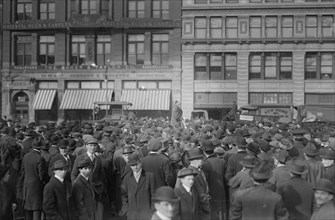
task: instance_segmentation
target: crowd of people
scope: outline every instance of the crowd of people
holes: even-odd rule
[[[45,125],[37,126],[33,122],[25,126],[9,120],[1,122],[0,155],[0,219],[14,219],[22,216],[27,220],[100,220],[111,219],[111,216],[131,220],[166,220],[170,219],[191,220],[258,219],[322,220],[335,219],[334,195],[335,191],[335,123],[285,123],[265,121],[256,122],[207,120],[174,120],[173,125],[168,119],[143,117],[111,122],[90,123],[68,122],[61,123],[49,122]]]

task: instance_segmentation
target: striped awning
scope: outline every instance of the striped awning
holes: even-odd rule
[[[52,106],[56,94],[56,90],[38,90],[34,98],[33,105],[33,109],[38,110],[50,110]]]
[[[66,89],[60,106],[60,109],[93,109],[94,105],[93,103],[97,101],[99,102],[106,101],[111,101],[113,92],[113,90],[99,89],[68,89],[67,91]],[[107,94],[107,99],[109,100],[106,100],[106,92]]]
[[[170,95],[171,91],[169,90],[123,90],[122,92],[121,101],[126,101],[132,103],[132,106],[128,109],[139,110],[170,110]]]

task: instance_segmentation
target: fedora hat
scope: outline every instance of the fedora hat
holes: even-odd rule
[[[194,149],[189,149],[191,150],[187,151],[187,159],[189,160],[202,159],[204,155],[203,155],[202,151],[198,148],[192,148]]]
[[[211,140],[204,140],[200,143],[202,143],[201,149],[204,151],[213,151],[215,147],[214,146]]]
[[[241,136],[238,136],[236,140],[237,144],[238,147],[241,148],[246,148],[248,143],[247,143],[245,138]]]
[[[35,149],[41,149],[43,146],[44,145],[43,140],[41,137],[37,137],[33,140],[32,145],[32,147]]]
[[[250,155],[246,155],[240,163],[243,167],[250,168],[252,168],[256,166],[258,162],[256,157]]]
[[[162,201],[175,202],[179,200],[179,199],[176,195],[173,189],[169,186],[161,186],[163,187],[159,187],[155,192],[152,198],[152,200],[156,201]]]
[[[78,161],[78,168],[80,168],[93,167],[93,165],[90,159],[86,158],[88,159],[83,159]]]
[[[122,149],[122,154],[132,154],[134,151],[133,147],[130,145],[125,145]]]
[[[264,181],[270,179],[272,176],[272,171],[270,167],[265,163],[262,163],[257,165],[251,170],[250,175],[255,181],[259,180]]]
[[[67,139],[63,139],[59,141],[59,148],[61,149],[65,149],[69,147],[69,141]]]
[[[161,139],[159,138],[152,138],[154,139],[150,139],[148,143],[148,150],[153,151],[155,152],[160,150],[162,147]]]
[[[66,162],[62,160],[58,160],[56,161],[55,161],[53,165],[52,170],[64,170],[68,168],[69,164]]]
[[[180,178],[191,175],[195,176],[197,175],[197,171],[196,173],[192,168],[184,168],[179,171],[177,176]]]
[[[247,149],[256,154],[260,153],[260,149],[259,151],[260,146],[256,143],[255,142],[251,142],[247,145]]]
[[[335,160],[335,150],[331,149],[333,148],[325,147],[327,148],[323,148],[320,152],[320,156],[321,158]]]
[[[303,150],[304,153],[309,156],[315,156],[319,155],[320,152],[319,151],[315,144],[311,142],[308,142],[306,146]]]
[[[292,160],[287,162],[287,166],[291,173],[301,175],[306,173],[307,172],[307,168],[306,164],[302,159],[298,158],[293,158]]]
[[[329,179],[322,178],[318,180],[317,181],[315,185],[314,190],[319,190],[328,192],[332,194],[335,194],[335,190],[334,185]]]
[[[128,163],[126,163],[130,166],[133,166],[137,164],[140,160],[141,162],[141,159],[139,155],[140,154],[134,153],[132,154],[130,154]]]
[[[276,152],[275,152],[273,156],[275,157],[273,158],[276,158],[279,162],[284,163],[286,162],[289,156],[289,153],[285,150],[281,149],[279,150]]]

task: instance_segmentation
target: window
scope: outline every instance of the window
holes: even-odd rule
[[[54,51],[55,45],[55,37],[53,36],[40,36],[39,41],[39,49],[38,64],[41,65],[53,65],[55,60],[55,55]]]
[[[155,65],[168,65],[169,61],[169,35],[167,34],[153,34],[152,37],[152,64]]]
[[[18,0],[17,3],[17,20],[31,20],[32,18],[32,1],[30,0]]]
[[[81,0],[80,3],[80,13],[83,14],[97,14],[97,0]]]
[[[85,47],[86,49],[86,43],[85,36],[77,35],[78,36],[74,35],[76,36],[72,36],[72,45],[71,50],[72,48],[71,55],[71,64],[74,65],[84,65],[86,60],[86,52]]]
[[[238,21],[237,17],[226,17],[226,38],[237,38],[238,36]]]
[[[138,81],[138,88],[153,89],[157,89],[157,82],[155,81]]]
[[[285,38],[292,38],[293,36],[293,17],[291,16],[283,16],[282,19],[281,23],[282,22],[281,26],[282,24],[282,30],[281,28],[282,33],[282,37]]]
[[[313,38],[317,37],[317,16],[306,16],[306,37],[310,37]]]
[[[261,17],[250,17],[249,27],[250,33],[250,37],[253,38],[260,38],[261,36],[262,28],[262,24]]]
[[[276,38],[277,36],[277,17],[268,16],[270,17],[266,17],[265,24],[265,34],[267,38]]]
[[[249,104],[276,104],[289,105],[293,103],[293,100],[292,93],[262,93],[252,92],[250,93],[249,94]]]
[[[97,65],[106,65],[110,62],[107,61],[111,59],[111,37],[108,35],[98,35],[97,38]]]
[[[236,0],[226,0],[226,3],[238,3],[240,1]]]
[[[267,52],[265,53],[250,53],[249,60],[249,80],[256,79],[292,79],[292,53],[286,52]]]
[[[222,3],[224,1],[222,0],[210,0],[210,3]]]
[[[207,0],[194,0],[194,3],[197,4],[207,4]]]
[[[42,20],[55,19],[55,2],[44,2],[44,1],[40,3],[40,19]]]
[[[16,39],[16,46],[15,61],[15,65],[20,66],[27,66],[31,65],[32,52],[31,41],[31,37],[29,36],[18,36]]]
[[[335,53],[333,52],[307,52],[305,56],[305,79],[333,79],[334,77],[334,67],[335,63],[334,59]]]
[[[38,81],[37,86],[38,84],[38,89],[58,89],[58,85],[57,81]]]
[[[262,0],[249,0],[250,3],[262,3]]]
[[[222,18],[220,17],[212,17],[210,20],[211,24],[210,22],[210,30],[211,38],[221,38],[222,36]]]
[[[143,0],[129,0],[128,3],[128,17],[131,18],[144,18],[145,1]]]
[[[153,0],[152,5],[153,3],[153,18],[156,18],[169,19],[169,1],[167,0]]]
[[[171,89],[172,85],[171,81],[137,81],[125,80],[121,83],[123,83],[123,89],[138,89],[142,88],[149,89]]]
[[[195,38],[199,38],[198,39],[202,38],[206,38],[207,36],[207,19],[205,18],[195,18]]]
[[[105,89],[106,87],[106,82],[104,81],[66,81],[66,88],[69,89]],[[115,88],[115,82],[113,81],[108,81],[108,89],[111,89]]]
[[[136,34],[132,35],[129,35],[128,38],[128,64],[133,65],[140,64],[144,64],[144,34]]]
[[[324,15],[326,16],[322,16],[322,37],[333,37],[334,27],[334,19],[332,15]]]
[[[305,93],[305,104],[308,105],[327,105],[334,106],[335,102],[335,94],[333,93],[320,93],[316,94],[310,93]]]
[[[235,101],[236,103],[237,97],[237,93],[231,92],[195,92],[194,95],[194,107],[197,108],[215,108],[226,107],[231,105],[231,107]]]
[[[194,69],[195,73],[195,80],[237,80],[237,53],[195,53],[195,65]]]

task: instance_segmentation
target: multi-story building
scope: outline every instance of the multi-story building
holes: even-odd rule
[[[268,114],[286,115],[289,121],[291,115],[290,106],[304,105],[317,116],[335,120],[335,42],[334,28],[335,4],[334,0],[184,0],[182,7],[182,100],[182,104],[185,116],[188,117],[193,109],[207,109],[211,117],[220,118],[230,109],[235,100],[239,107],[246,105],[253,105],[259,107],[259,114],[270,115]]]
[[[24,123],[31,121],[41,122],[51,120],[77,120],[92,119],[93,101],[128,101],[133,103],[132,109],[140,113],[144,111],[151,116],[162,115],[169,116],[172,100],[181,100],[181,1],[156,0],[5,0],[2,9],[3,14],[2,29],[3,36],[2,59],[2,114],[20,120]]]

